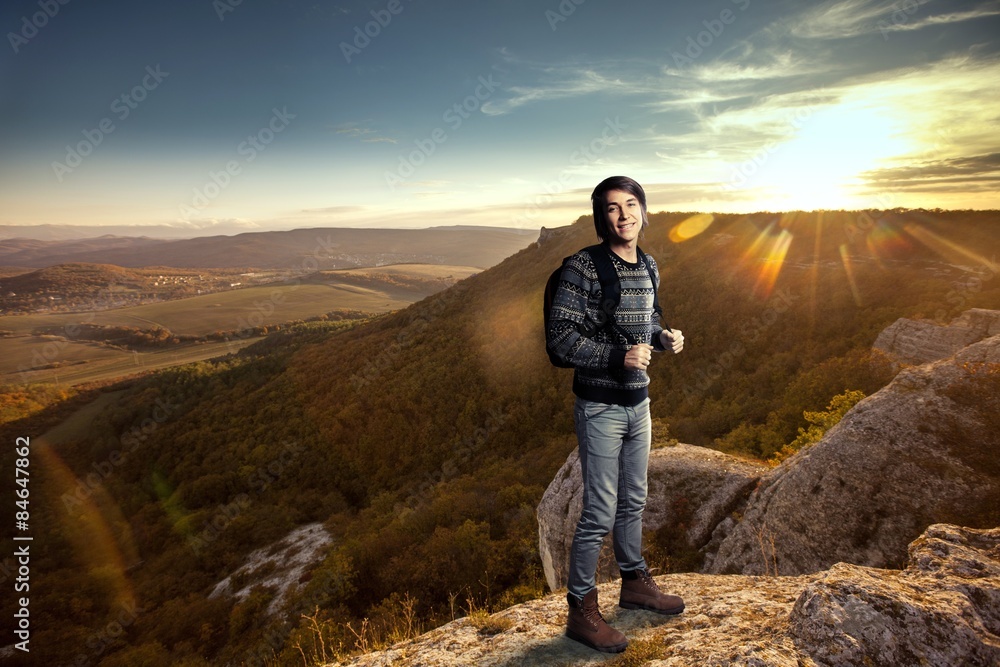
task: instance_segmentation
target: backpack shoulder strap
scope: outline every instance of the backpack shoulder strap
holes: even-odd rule
[[[654,300],[653,307],[657,320],[662,316],[662,309],[659,303],[658,296],[658,276],[654,274],[652,266],[645,253],[637,245],[637,253],[638,257],[645,265],[650,277],[652,283]]]
[[[597,244],[584,249],[591,257],[594,262],[602,293],[601,315],[603,319],[602,325],[615,323],[615,312],[620,302],[621,292],[621,287],[617,272],[612,261],[608,248],[603,244]]]
[[[658,321],[662,320],[662,309],[659,303],[658,296],[658,288],[659,286],[657,278],[659,276],[654,275],[651,264],[644,253],[637,247],[638,254],[645,264],[649,273],[653,286],[653,290],[654,300],[653,307],[656,319]],[[664,322],[663,325],[665,329],[672,332],[672,330],[668,324]]]
[[[608,248],[602,244],[585,247],[584,251],[590,255],[595,265],[602,291],[606,292],[608,286],[618,282],[617,273],[611,259]]]

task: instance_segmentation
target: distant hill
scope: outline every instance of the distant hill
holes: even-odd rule
[[[51,241],[17,238],[0,241],[0,264],[40,268],[57,264],[82,262],[112,264],[125,267],[232,268],[236,267],[286,269],[302,273],[318,269],[334,269],[404,263],[463,265],[484,268],[491,266],[525,246],[537,236],[537,231],[489,227],[465,227],[459,228],[403,229],[371,229],[321,228],[274,232],[253,232],[227,236],[220,235],[178,240],[109,236],[68,241]]]
[[[178,225],[83,225],[61,224],[19,225],[0,225],[0,239],[30,239],[46,241],[67,241],[107,236],[131,237],[139,236],[157,239],[183,239],[201,236],[227,234],[231,235],[253,230],[251,225],[239,224],[231,224],[221,223],[210,227],[202,227]]]
[[[323,626],[325,647],[344,652],[390,640],[399,626],[431,627],[473,608],[493,610],[534,597],[543,590],[535,514],[542,492],[575,445],[570,372],[550,367],[543,349],[541,303],[544,280],[563,258],[595,240],[592,223],[585,218],[519,250],[502,262],[406,308],[362,324],[320,323],[280,332],[230,358],[173,369],[117,388],[63,422],[58,406],[2,429],[9,442],[29,431],[40,463],[32,478],[33,555],[39,558],[37,609],[47,610],[34,635],[42,661],[67,663],[128,604],[144,610],[99,657],[106,664],[239,664],[262,654],[280,664],[303,664],[297,646],[314,647],[310,622]],[[679,356],[657,355],[652,371],[652,411],[658,428],[683,441],[759,459],[768,459],[808,424],[802,413],[820,410],[847,388],[871,395],[889,381],[870,349],[880,331],[900,317],[950,319],[960,312],[1000,301],[995,254],[1000,248],[997,213],[888,211],[691,216],[672,213],[654,215],[641,245],[661,267],[660,300],[669,323],[685,332],[686,348]],[[267,610],[276,593],[260,587],[241,599],[208,596],[218,583],[236,572],[251,553],[312,522],[323,522],[333,543],[274,617]],[[13,447],[0,452],[2,469],[12,469]],[[0,614],[14,614],[13,599],[0,598]],[[436,240],[461,238],[452,230]]]
[[[235,283],[272,281],[286,276],[258,274],[262,278],[252,280],[238,270],[184,269],[158,267],[146,268],[126,268],[109,264],[72,262],[0,277],[0,319],[5,315],[34,313],[100,311],[155,301],[177,299],[198,294],[229,289]]]
[[[67,263],[114,263],[105,258],[93,256],[103,253],[137,252],[163,244],[166,240],[143,237],[126,237],[106,235],[96,237],[68,240],[37,239],[17,237],[0,240],[0,264],[7,266],[18,266],[38,268]],[[26,259],[23,263],[16,260],[20,257]]]
[[[8,278],[3,281],[3,291],[39,293],[43,292],[64,293],[74,291],[85,291],[97,288],[106,287],[110,284],[120,284],[140,288],[144,288],[153,281],[145,274],[109,264],[95,264],[71,263],[52,266]]]

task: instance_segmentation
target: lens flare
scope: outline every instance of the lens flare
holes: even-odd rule
[[[886,268],[882,263],[882,259],[889,259],[907,254],[913,247],[910,241],[897,229],[883,220],[879,220],[866,237],[866,245],[871,255],[879,264],[882,269]]]
[[[782,229],[772,240],[771,245],[766,255],[762,260],[763,264],[753,290],[766,297],[772,292],[784,263],[785,258],[792,242],[793,234],[786,229]]]
[[[174,490],[164,475],[158,471],[154,471],[152,475],[152,482],[154,490],[159,500],[162,509],[176,532],[184,536],[188,536],[193,532],[190,525],[191,515],[185,511]]]
[[[754,292],[765,297],[770,295],[776,283],[792,241],[793,235],[784,220],[779,227],[779,220],[774,220],[763,229],[744,252],[741,261],[741,265],[761,264],[754,287]]]
[[[90,473],[83,479],[78,479],[50,445],[43,440],[37,442],[32,438],[32,452],[38,455],[45,474],[40,476],[42,495],[53,516],[57,518],[60,532],[72,546],[75,556],[91,576],[100,578],[107,586],[117,603],[126,606],[134,606],[135,596],[126,570],[140,561],[134,544],[128,522],[103,486],[103,478],[96,472]]]
[[[974,252],[958,244],[914,223],[904,224],[904,231],[928,247],[951,261],[961,262],[965,260],[971,260],[977,264],[986,268],[992,272],[996,272],[1000,268],[997,264]]]
[[[759,232],[757,236],[744,252],[742,258],[741,264],[744,264],[756,261],[759,252],[764,245],[772,236],[771,232],[776,227],[776,222],[772,221],[769,225]]]
[[[856,305],[861,306],[863,305],[861,297],[854,274],[853,264],[849,252],[849,247],[845,244],[841,244],[839,248],[841,258],[848,280],[851,291]]]
[[[680,243],[695,237],[702,233],[711,225],[714,220],[713,214],[700,213],[688,218],[674,226],[669,232],[668,236],[671,241],[675,243]]]

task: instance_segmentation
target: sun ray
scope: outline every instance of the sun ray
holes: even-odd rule
[[[764,229],[759,232],[757,236],[744,252],[742,258],[742,263],[752,262],[757,258],[760,250],[771,236],[771,232],[777,224],[776,221],[771,221]]]
[[[761,260],[762,264],[758,278],[755,284],[754,291],[765,297],[770,296],[782,268],[793,238],[792,233],[787,229],[782,229],[779,233],[772,238],[770,247],[765,257]]]
[[[1000,265],[971,250],[949,239],[943,237],[926,228],[911,222],[904,225],[903,229],[911,236],[942,256],[952,261],[972,260],[976,264],[985,268],[992,272],[997,272]]]
[[[840,244],[839,249],[842,263],[844,267],[852,294],[856,305],[863,306],[862,300],[854,274],[853,264],[847,244]]]
[[[809,296],[808,300],[809,318],[809,326],[810,336],[815,330],[818,301],[817,292],[818,294],[819,273],[821,262],[821,246],[825,211],[818,211],[815,216],[815,224],[814,235],[813,260],[808,272],[808,284]]]

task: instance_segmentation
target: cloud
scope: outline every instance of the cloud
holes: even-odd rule
[[[877,36],[887,30],[904,31],[985,20],[1000,13],[1000,2],[925,0],[831,0],[812,4],[789,4],[786,12],[756,13],[760,27],[719,43],[693,59],[672,59],[670,41],[657,60],[613,58],[560,63],[531,61],[504,50],[499,54],[509,87],[483,110],[497,116],[552,102],[553,109],[580,104],[595,108],[620,103],[628,112],[629,131],[614,151],[601,158],[618,169],[665,185],[656,191],[668,202],[717,201],[721,204],[738,200],[752,204],[765,186],[777,193],[795,190],[803,181],[830,182],[825,195],[849,197],[870,193],[875,188],[961,187],[962,181],[975,191],[994,181],[992,167],[973,157],[1000,154],[1000,139],[995,130],[1000,59],[993,53],[994,43],[971,45],[966,28],[938,32],[915,52],[905,39],[883,40]],[[756,171],[761,182],[734,191],[720,188],[747,160],[769,163]],[[947,168],[952,172],[933,177],[947,180],[931,184],[929,170]],[[924,185],[904,185],[908,177]]]
[[[919,30],[931,26],[957,23],[1000,15],[1000,7],[995,2],[969,11],[935,15],[917,19],[913,21],[902,21],[880,22],[878,26],[880,32],[884,34],[888,32],[908,31]]]
[[[925,161],[914,163],[906,166],[873,170],[863,174],[873,187],[924,191],[930,192],[981,190],[986,188],[995,189],[1000,181],[1000,153],[986,154]]]
[[[350,205],[344,205],[342,206],[335,206],[316,208],[301,209],[297,212],[300,214],[342,214],[362,212],[366,210],[364,206]]]
[[[887,38],[888,33],[920,30],[928,27],[958,23],[1000,15],[1000,6],[993,0],[972,9],[931,14],[934,3],[930,0],[832,0],[819,4],[788,21],[786,25],[791,35],[804,39],[819,40],[840,40],[878,33]]]
[[[395,144],[399,142],[394,138],[382,135],[368,126],[371,120],[365,120],[338,124],[339,125],[328,126],[337,133],[353,139],[359,139],[363,142],[368,143],[388,143]]]
[[[632,86],[627,86],[619,79],[608,78],[593,70],[578,70],[570,67],[546,68],[538,73],[545,83],[535,86],[511,86],[506,90],[507,96],[503,98],[499,97],[485,101],[481,107],[483,113],[493,116],[506,114],[524,105],[578,97],[594,94],[607,94],[617,90],[632,94],[636,92]]]
[[[788,20],[784,25],[792,36],[810,40],[833,40],[850,38],[878,31],[878,20],[891,20],[892,12],[901,7],[899,3],[892,0],[828,0],[817,5]],[[910,0],[914,6],[927,3],[931,0]]]
[[[201,230],[217,228],[235,229],[257,229],[261,228],[261,224],[255,221],[243,218],[212,218],[190,219],[179,218],[167,224],[168,226],[178,228],[185,228]]]
[[[506,72],[505,76],[513,77],[517,76],[532,83],[509,86],[483,103],[480,110],[487,115],[505,115],[525,105],[599,94],[604,95],[612,94],[632,96],[652,92],[650,79],[643,80],[640,70],[655,68],[653,63],[605,61],[589,63],[583,62],[544,63],[526,60],[514,55],[508,50],[502,49],[499,54],[504,64],[496,69]],[[626,81],[620,77],[623,71],[630,72]]]
[[[678,210],[678,205],[689,206],[694,202],[739,201],[745,198],[743,194],[733,191],[723,190],[724,184],[717,182],[694,183],[676,182],[642,184],[646,193],[649,212],[656,212],[657,207],[663,210]]]

